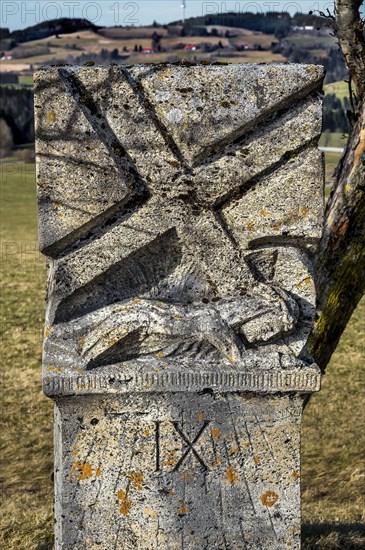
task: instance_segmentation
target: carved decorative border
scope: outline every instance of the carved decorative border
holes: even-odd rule
[[[320,371],[312,367],[301,370],[247,372],[227,371],[215,371],[197,372],[192,370],[181,372],[165,372],[147,371],[140,373],[131,372],[102,374],[91,374],[46,376],[44,380],[44,392],[51,397],[71,395],[135,393],[166,392],[197,392],[207,390],[211,390],[215,392],[239,392],[249,391],[261,393],[290,392],[308,393],[320,391]]]

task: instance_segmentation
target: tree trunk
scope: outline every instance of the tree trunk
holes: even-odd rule
[[[335,0],[335,33],[339,41],[339,45],[341,49],[348,70],[356,89],[358,100],[364,96],[365,86],[365,55],[364,30],[364,23],[360,16],[359,10],[363,0]]]
[[[351,79],[355,86],[355,111],[351,117],[354,123],[346,148],[335,173],[335,180],[331,196],[327,204],[323,236],[316,256],[316,279],[318,298],[318,318],[309,341],[311,352],[318,365],[324,371],[352,314],[365,290],[365,45],[363,31],[364,24],[359,15],[360,0],[335,0],[335,30]]]

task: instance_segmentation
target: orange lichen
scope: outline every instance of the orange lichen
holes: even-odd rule
[[[120,514],[124,515],[128,515],[131,506],[131,502],[129,498],[128,500],[127,494],[124,490],[120,490],[117,492],[117,496],[120,501],[120,505],[119,508]]]
[[[169,451],[168,450],[167,455],[165,462],[166,467],[167,466],[171,466],[176,464],[177,460],[175,451]]]
[[[184,472],[180,474],[180,478],[183,479],[187,480],[191,478],[191,474],[188,472]]]
[[[275,492],[269,491],[267,491],[262,495],[261,500],[263,505],[268,507],[272,507],[277,501],[279,497]]]
[[[72,475],[77,479],[81,481],[88,479],[94,476],[98,477],[102,474],[102,470],[98,467],[94,469],[90,463],[83,463],[77,460],[73,465],[71,469]],[[75,452],[72,453],[75,455]]]
[[[44,330],[44,336],[46,337],[52,332],[53,328],[54,327],[48,326],[46,326]]]
[[[222,459],[218,457],[216,457],[214,461],[213,461],[211,465],[213,466],[211,467],[216,467],[220,465],[222,463]]]
[[[141,472],[130,471],[128,474],[128,478],[131,483],[133,487],[139,490],[142,490],[143,477],[143,473]]]
[[[48,111],[46,117],[47,115],[47,121],[50,122],[55,122],[56,118],[57,118],[57,114],[53,111]]]
[[[53,366],[48,366],[46,370],[50,372],[61,373],[62,373],[62,368]]]
[[[256,465],[259,464],[260,460],[260,458],[257,454],[255,457],[254,455],[254,461]]]
[[[300,473],[299,471],[295,471],[292,473],[292,477],[295,479],[299,478],[300,477]]]
[[[234,447],[236,448],[232,448],[228,450],[228,454],[229,456],[233,456],[238,453],[239,453],[240,449],[239,447]]]
[[[260,215],[263,216],[267,216],[272,215],[272,212],[264,209],[261,209],[259,212]]]
[[[246,224],[247,230],[251,232],[254,231],[254,227],[255,227],[253,222],[247,222]]]
[[[231,485],[233,485],[235,482],[237,478],[236,469],[230,466],[226,472],[226,478]]]
[[[92,465],[88,463],[82,463],[78,461],[73,464],[73,465],[71,469],[74,474],[73,474],[77,479],[81,480],[85,480],[91,478],[93,474],[92,467]]]
[[[303,284],[308,285],[312,283],[313,282],[311,277],[308,277],[304,279],[295,285],[297,287],[295,288],[300,288]]]
[[[143,436],[145,437],[149,437],[150,435],[149,429],[148,431],[147,429],[143,431]]]
[[[178,511],[178,514],[185,514],[189,512],[189,508],[188,504],[182,501],[181,500],[181,505]]]
[[[205,419],[205,415],[204,412],[200,412],[202,413],[197,414],[197,418],[202,421]]]
[[[272,229],[276,231],[279,231],[283,224],[279,222],[279,223],[274,224],[276,225],[272,225]]]
[[[219,438],[221,436],[221,432],[220,430],[215,428],[216,429],[211,429],[210,433],[213,438]]]

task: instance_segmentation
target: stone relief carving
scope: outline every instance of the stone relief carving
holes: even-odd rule
[[[300,548],[300,423],[304,395],[320,389],[320,371],[305,351],[316,308],[311,259],[321,233],[323,210],[322,159],[316,147],[321,128],[322,67],[276,64],[271,65],[94,67],[90,68],[57,67],[36,71],[37,172],[41,250],[48,256],[49,268],[43,374],[44,392],[55,400],[55,548],[182,550],[234,548],[238,550]]]
[[[219,67],[150,67],[82,69],[60,68],[48,72],[48,88],[38,89],[38,176],[42,247],[51,259],[47,321],[49,327],[44,356],[87,369],[154,354],[161,357],[210,358],[240,365],[249,349],[268,354],[272,349],[297,356],[302,353],[314,316],[314,288],[309,257],[320,235],[321,215],[318,203],[319,152],[312,146],[320,133],[320,100],[314,91],[321,76],[302,67],[287,73],[288,81],[278,79],[286,66],[266,68],[226,67],[226,82],[222,86]],[[205,84],[214,79],[221,85],[217,97],[205,93]],[[238,91],[243,72],[247,72],[242,102]],[[274,85],[270,93],[265,85],[271,70]],[[186,80],[190,78],[193,86],[186,88]]]

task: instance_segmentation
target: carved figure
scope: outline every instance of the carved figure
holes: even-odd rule
[[[191,72],[199,88],[182,88],[179,82],[186,82],[186,69],[169,70],[147,67],[98,69],[92,72],[92,84],[85,70],[58,68],[52,89],[52,76],[43,103],[52,102],[54,92],[62,87],[65,113],[48,112],[44,144],[42,140],[44,118],[38,113],[38,155],[47,159],[38,166],[40,216],[47,215],[47,233],[41,236],[43,250],[52,257],[47,317],[49,330],[45,357],[54,355],[86,369],[157,353],[162,356],[227,359],[238,366],[248,348],[268,350],[275,340],[277,351],[298,355],[302,352],[314,313],[314,290],[307,253],[316,242],[320,220],[307,222],[311,186],[300,187],[300,177],[312,178],[313,166],[318,166],[318,153],[312,146],[313,135],[320,131],[320,114],[314,97],[308,97],[308,87],[318,88],[318,76],[298,73],[296,84],[269,92],[265,87],[258,93],[257,82],[282,68],[251,69],[244,93],[255,102],[241,101],[235,74],[245,68],[227,68],[228,87],[223,98],[213,98],[218,108],[203,116],[204,79],[211,79],[215,69],[196,68]],[[67,171],[67,177],[75,178],[75,185],[67,184],[62,194],[60,184],[51,183],[52,169],[56,179],[62,158],[57,152],[63,140],[74,153],[75,175]],[[307,116],[309,122],[303,133],[296,137],[294,127]],[[293,263],[295,282],[280,273]],[[272,119],[284,101],[286,110],[282,116]],[[74,191],[81,181],[87,199]],[[215,136],[204,132],[204,124],[215,129]],[[279,200],[284,192],[286,203],[284,211]],[[302,280],[309,280],[309,286],[302,291]],[[270,156],[263,152],[270,141]],[[57,121],[64,115],[70,122]],[[101,168],[107,161],[108,169]]]

